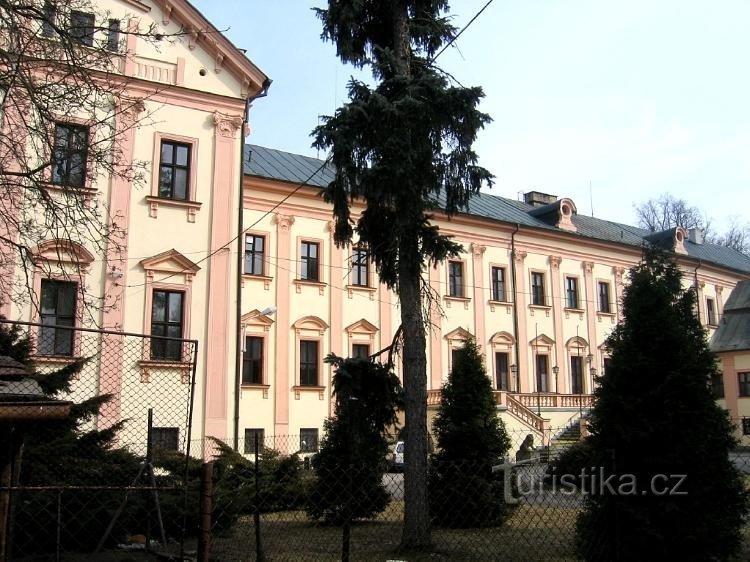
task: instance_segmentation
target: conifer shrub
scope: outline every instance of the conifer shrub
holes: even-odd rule
[[[325,421],[323,438],[320,451],[313,459],[312,464],[316,478],[308,498],[307,513],[312,519],[321,519],[329,524],[341,525],[359,519],[368,518],[384,511],[391,499],[383,484],[383,476],[387,469],[388,436],[387,429],[397,424],[396,410],[400,403],[401,391],[398,379],[392,371],[379,363],[365,359],[330,356],[325,360],[335,366],[333,381],[335,401],[335,415]]]
[[[711,377],[718,374],[716,359],[709,349],[705,330],[697,317],[695,290],[682,288],[683,278],[676,264],[657,251],[647,250],[641,263],[630,270],[630,283],[623,293],[623,317],[607,341],[612,359],[596,390],[588,443],[603,475],[587,496],[584,509],[577,522],[579,556],[592,560],[686,559],[695,560],[727,559],[739,549],[743,521],[748,509],[748,500],[740,474],[728,457],[736,444],[728,414],[715,403],[710,386]]]
[[[431,456],[429,473],[430,511],[434,524],[446,527],[483,527],[501,524],[509,508],[504,502],[503,472],[492,473],[492,466],[501,464],[511,444],[503,422],[499,417],[491,384],[475,341],[469,340],[458,352],[447,382],[442,387],[441,401],[434,423],[438,451]]]

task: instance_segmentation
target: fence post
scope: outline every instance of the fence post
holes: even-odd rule
[[[255,432],[254,439],[254,460],[255,464],[254,469],[254,481],[255,491],[253,516],[254,520],[256,552],[256,560],[259,562],[263,562],[265,559],[262,544],[262,537],[260,525],[259,485],[259,437],[258,432]]]
[[[213,485],[214,463],[210,461],[202,464],[200,496],[200,527],[198,551],[198,562],[208,562],[210,555],[213,498],[214,490]]]
[[[350,462],[347,470],[346,489],[345,495],[346,494],[344,518],[342,533],[342,549],[341,558],[342,562],[350,562],[350,556],[351,528],[353,492],[352,491],[353,484],[352,463]]]

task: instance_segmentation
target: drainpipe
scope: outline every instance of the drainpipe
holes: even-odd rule
[[[266,78],[259,93],[246,99],[241,132],[241,145],[239,171],[238,233],[237,241],[238,245],[236,291],[236,341],[238,346],[235,353],[234,409],[233,432],[233,450],[237,453],[239,442],[239,413],[242,367],[241,355],[242,343],[240,339],[242,335],[241,317],[242,313],[242,286],[241,279],[244,263],[244,249],[243,220],[244,204],[243,187],[245,156],[245,136],[244,132],[248,124],[248,114],[253,101],[260,98],[267,96],[272,82],[271,78]],[[251,156],[249,154],[248,163]]]
[[[511,240],[511,278],[514,292],[513,307],[513,317],[515,340],[515,347],[516,379],[515,383],[516,387],[516,392],[520,394],[520,381],[519,350],[518,317],[517,301],[518,293],[516,280],[515,263],[516,252],[515,247],[515,237],[520,228],[520,224],[516,223],[514,232],[512,233]]]
[[[702,267],[702,260],[698,259],[698,265],[694,269],[694,287],[696,299],[696,315],[699,322],[701,321],[700,314],[699,286],[698,277],[698,269]]]

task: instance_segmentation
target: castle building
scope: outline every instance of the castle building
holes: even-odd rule
[[[557,430],[573,424],[591,404],[596,375],[606,371],[609,356],[604,342],[621,315],[619,304],[628,270],[641,259],[644,245],[653,243],[674,254],[688,284],[697,287],[700,319],[712,335],[724,314],[724,301],[739,281],[750,278],[750,258],[728,248],[704,243],[700,231],[677,228],[657,233],[580,214],[573,200],[532,191],[519,201],[482,193],[472,199],[468,210],[449,219],[436,209],[434,223],[465,248],[461,255],[425,272],[433,297],[428,340],[428,404],[433,411],[439,402],[439,390],[451,368],[453,353],[469,335],[480,344],[496,395],[499,413],[512,431],[531,433],[544,443]],[[398,296],[379,283],[364,246],[338,247],[333,243],[331,208],[321,199],[320,190],[332,180],[332,169],[323,161],[250,144],[245,155],[243,236],[245,259],[241,277],[243,358],[239,381],[238,433],[249,441],[255,435],[300,435],[300,448],[320,437],[323,419],[331,413],[331,369],[322,360],[329,353],[345,356],[370,355],[390,345],[400,319]],[[261,314],[267,307],[275,307],[275,314]]]

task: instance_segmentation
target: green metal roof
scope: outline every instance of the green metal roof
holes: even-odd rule
[[[750,281],[741,281],[736,285],[725,304],[722,318],[719,326],[712,338],[710,346],[712,351],[718,352],[750,350]]]
[[[479,193],[470,200],[466,214],[510,224],[555,231],[573,237],[586,238],[639,247],[649,244],[647,237],[654,234],[645,229],[579,214],[573,215],[572,220],[578,231],[574,233],[562,230],[534,215],[532,211],[539,208],[523,202],[486,193]],[[327,186],[334,178],[334,167],[323,160],[250,144],[245,146],[244,174],[251,176],[322,188]],[[750,274],[750,257],[731,248],[709,244],[699,244],[686,240],[684,245],[689,257],[708,263]]]

